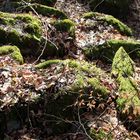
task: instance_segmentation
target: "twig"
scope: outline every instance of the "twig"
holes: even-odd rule
[[[37,17],[41,20],[44,27],[46,34],[48,31],[48,26],[46,22],[42,21],[42,18],[41,17],[33,7],[33,5],[32,4],[27,2],[23,0],[21,1],[26,4],[28,8],[29,6],[31,9]],[[57,51],[58,49],[58,48],[55,43],[54,43],[50,40],[46,37],[48,36],[43,37],[45,38],[45,43],[41,52],[37,59],[33,62],[33,65],[36,64],[44,53],[45,50],[48,42],[49,42],[56,47]]]
[[[77,112],[78,117],[78,121],[84,131],[84,132],[89,139],[92,140],[93,140],[89,134],[87,133],[86,129],[82,123],[81,120],[79,112],[79,106],[78,109],[78,114]]]

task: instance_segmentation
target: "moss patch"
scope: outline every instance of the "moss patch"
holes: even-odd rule
[[[109,40],[105,42],[105,43],[101,45],[88,47],[84,49],[84,52],[86,56],[90,59],[101,59],[109,61],[111,60],[112,61],[114,56],[116,52],[122,45],[124,49],[125,49],[127,53],[130,53],[130,56],[135,57],[140,57],[140,50],[139,52],[140,46],[140,42],[130,39],[128,40]]]
[[[23,58],[21,54],[19,49],[17,48],[19,47],[13,46],[1,46],[0,49],[0,55],[5,55],[10,54],[12,58],[19,62],[21,65],[23,62]]]
[[[50,60],[43,62],[36,65],[35,67],[38,69],[42,69],[47,68],[53,64],[59,64],[57,63],[61,62],[61,60]]]
[[[96,130],[92,128],[91,128],[89,132],[89,134],[93,139],[98,140],[102,140],[106,138],[108,139],[106,140],[112,140],[112,134],[110,134],[112,133],[108,134],[102,129],[98,130],[98,133],[97,131],[97,130]]]
[[[23,52],[29,53],[33,53],[34,51],[32,50],[37,50],[39,46],[40,38],[41,40],[42,30],[41,21],[37,18],[28,14],[12,14],[0,12],[0,37],[1,35],[0,43],[4,44],[8,44],[8,43],[19,46],[22,52],[25,53]],[[34,47],[34,49],[30,48],[33,47]]]
[[[55,17],[61,19],[67,19],[67,16],[61,11],[52,7],[36,3],[31,3],[28,5],[27,5],[22,2],[12,2],[11,5],[12,8],[13,6],[15,10],[19,7],[23,7],[23,11],[33,11],[33,9],[39,14],[44,15],[42,16]]]
[[[56,59],[58,60],[50,60],[40,63],[36,65],[36,68],[43,69],[41,68],[46,68],[51,65],[54,64],[61,64],[59,63],[66,65],[67,65],[72,68],[75,68],[81,71],[89,73],[96,72],[96,74],[99,74],[103,72],[104,71],[100,71],[102,70],[96,67],[96,66],[89,63],[85,61],[79,61],[67,59],[65,60],[60,60]]]
[[[84,61],[79,61],[67,59],[68,60],[49,60],[40,64],[36,65],[36,68],[41,70],[46,69],[43,71],[48,71],[45,75],[47,80],[51,76],[55,78],[59,77],[54,82],[50,79],[51,83],[49,84],[50,83],[46,84],[49,85],[53,82],[53,86],[51,86],[52,92],[50,93],[49,91],[50,98],[46,109],[48,114],[54,114],[57,116],[66,117],[64,116],[71,117],[72,117],[71,112],[75,108],[74,106],[78,100],[79,103],[82,99],[85,104],[82,107],[87,109],[88,107],[86,106],[88,102],[92,99],[88,98],[92,96],[96,101],[96,98],[98,98],[96,103],[97,105],[106,100],[111,92],[110,88],[109,90],[107,83],[106,86],[102,81],[102,80],[109,79],[110,76],[100,69],[96,67],[96,66]],[[110,81],[111,80],[108,80],[108,85]],[[100,98],[97,97],[100,96]],[[51,72],[50,74],[48,73]]]
[[[133,75],[134,71],[134,62],[132,60],[123,48],[124,47],[120,47],[116,53],[114,59],[113,58],[112,70],[112,74],[115,75],[123,75],[124,77],[128,77]]]
[[[107,88],[101,84],[102,83],[98,80],[100,79],[94,78],[89,78],[88,81],[90,85],[93,85],[91,86],[95,88],[95,92],[100,93],[98,94],[106,95],[108,92]]]
[[[57,21],[53,23],[56,28],[58,31],[62,31],[70,33],[71,36],[74,36],[75,34],[75,23],[69,19],[65,19],[63,20],[57,20]]]
[[[103,14],[95,12],[88,12],[90,13],[86,13],[82,16],[85,18],[92,18],[93,17],[100,21],[103,21],[108,23],[109,24],[114,26],[120,33],[128,35],[132,35],[132,30],[126,25],[119,20],[110,15]]]
[[[137,118],[140,114],[140,110],[139,112],[140,106],[140,100],[138,96],[139,91],[138,90],[136,85],[132,77],[134,72],[134,65],[131,59],[122,47],[116,52],[116,54],[113,60],[112,69],[112,74],[116,75],[117,77],[117,81],[119,84],[119,96],[117,100],[118,109],[120,110],[122,114],[128,114],[133,117],[136,116]]]
[[[67,69],[72,69],[76,75],[75,75],[76,77],[75,82],[72,84],[71,85],[69,89],[69,90],[73,91],[71,90],[75,91],[75,89],[78,90],[80,90],[80,88],[86,88],[86,85],[88,88],[88,85],[92,87],[95,87],[94,90],[99,93],[105,94],[109,92],[105,87],[102,82],[101,84],[100,78],[104,75],[106,74],[102,71],[102,70],[98,68],[94,65],[88,63],[84,61],[77,61],[68,59],[66,60],[49,60],[45,62],[41,63],[37,65],[36,66],[37,69],[48,68],[52,66],[53,65],[55,65],[55,67],[63,67],[65,66],[69,68]],[[85,75],[93,75],[92,74],[95,76],[92,76],[97,78],[90,78],[87,76]]]

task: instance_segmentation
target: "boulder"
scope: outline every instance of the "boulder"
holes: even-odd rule
[[[132,56],[134,58],[140,57],[140,53],[139,50],[140,46],[140,42],[133,39],[123,40],[116,40],[112,39],[114,40],[109,40],[102,44],[103,45],[94,46],[90,46],[84,49],[84,52],[87,57],[87,58],[92,59],[101,59],[109,62],[112,61],[115,54],[118,49],[119,49],[122,45],[128,54],[129,52],[131,57]]]
[[[5,45],[10,43],[10,44],[18,46],[23,54],[27,54],[36,53],[36,52],[39,48],[39,44],[41,39],[42,31],[42,26],[41,21],[37,18],[31,15],[27,14],[12,14],[8,13],[0,12],[0,37],[1,35],[0,43]]]
[[[114,26],[120,33],[130,36],[132,35],[132,30],[126,25],[119,20],[114,17],[110,15],[105,14],[96,12],[88,12],[90,13],[85,13],[83,16],[84,18],[89,19],[95,18],[96,20],[101,21],[107,22],[108,24]]]
[[[118,78],[116,79],[119,85],[119,93],[117,101],[116,99],[118,109],[120,114],[121,114],[122,118],[126,119],[126,116],[129,116],[128,120],[133,124],[132,126],[138,127],[140,123],[139,119],[140,115],[140,103],[139,94],[139,90],[137,86],[137,84],[134,78],[134,64],[132,60],[123,48],[121,47],[116,53],[114,59],[113,58],[112,71],[112,75],[113,75]],[[133,120],[137,120],[136,122]]]

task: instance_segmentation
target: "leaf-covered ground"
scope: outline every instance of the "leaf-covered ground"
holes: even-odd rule
[[[60,140],[64,139],[77,140],[95,139],[104,140],[124,140],[122,139],[131,140],[131,139],[136,140],[140,139],[139,134],[140,131],[139,126],[139,120],[137,117],[134,121],[133,115],[128,113],[127,117],[122,116],[121,112],[118,108],[116,101],[119,95],[119,90],[118,92],[119,85],[114,77],[110,74],[112,69],[110,61],[108,62],[97,59],[92,60],[92,62],[85,56],[84,49],[93,45],[97,46],[102,45],[107,41],[111,39],[122,40],[129,40],[130,37],[119,32],[114,26],[95,17],[89,19],[83,17],[83,14],[90,11],[89,7],[83,5],[75,0],[57,0],[54,7],[64,12],[75,24],[75,33],[73,37],[70,32],[58,30],[52,25],[52,21],[58,19],[54,16],[49,17],[38,14],[34,9],[29,13],[41,18],[43,25],[42,27],[43,31],[43,38],[54,44],[56,51],[60,45],[64,47],[63,54],[51,56],[47,57],[47,60],[56,59],[63,59],[63,62],[57,63],[57,61],[42,69],[38,69],[37,63],[45,61],[45,58],[40,55],[44,53],[43,50],[37,57],[31,56],[24,56],[25,63],[21,65],[8,55],[0,56],[0,108],[3,119],[0,123],[6,122],[0,129],[4,134],[5,139],[12,140],[16,139],[23,140]],[[135,59],[135,72],[131,78],[135,81],[138,90],[140,90],[140,64],[139,59]],[[70,101],[71,93],[77,92],[77,84],[78,86],[78,96],[76,93],[74,100],[61,110],[60,106],[64,103],[65,100]],[[99,69],[99,73],[92,69],[95,64]],[[71,86],[76,85],[75,91],[71,91]],[[73,63],[68,59],[76,60],[78,63]],[[88,82],[92,77],[94,82]],[[54,111],[54,114],[45,113],[48,112]],[[23,2],[25,6],[27,6],[27,2]],[[65,93],[68,97],[68,99],[64,97]],[[65,109],[67,113],[63,115],[63,110],[65,113]],[[84,63],[88,67],[84,68]],[[57,113],[57,108],[61,112]],[[84,60],[88,61],[88,65]],[[107,91],[107,95],[103,96]],[[97,86],[97,89],[92,88]],[[51,100],[52,102],[48,104]]]

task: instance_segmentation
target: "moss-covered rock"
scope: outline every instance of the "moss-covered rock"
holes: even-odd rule
[[[98,13],[96,12],[88,12],[90,13],[86,13],[82,16],[87,19],[88,18],[93,18],[91,17],[98,19],[96,20],[107,22],[109,24],[114,26],[120,33],[128,35],[132,35],[132,30],[126,25],[119,20],[110,15]]]
[[[27,12],[32,11],[34,12],[35,11],[39,14],[44,15],[42,16],[55,17],[61,19],[67,19],[67,16],[61,11],[53,7],[48,6],[37,3],[28,3],[30,4],[26,3],[28,4],[21,2],[11,2],[10,6],[13,11],[19,8],[19,7],[23,7],[22,10]]]
[[[132,78],[134,71],[134,65],[130,57],[129,56],[122,47],[116,52],[116,54],[113,60],[112,69],[112,74],[116,76],[117,73],[117,81],[119,85],[119,95],[117,100],[117,104],[118,108],[122,115],[123,114],[132,116],[133,119],[137,119],[139,117],[140,113],[140,101],[138,93],[140,93],[139,92],[133,77]]]
[[[43,68],[50,69],[48,68],[53,68],[59,69],[52,72],[56,76],[62,73],[63,77],[60,76],[58,81],[56,82],[59,84],[55,86],[57,87],[59,85],[60,86],[57,92],[53,92],[53,96],[51,96],[51,100],[48,100],[51,102],[47,105],[54,106],[52,107],[48,107],[47,110],[49,113],[53,113],[54,111],[58,116],[58,114],[63,116],[63,112],[66,116],[65,112],[67,110],[64,108],[69,108],[69,106],[73,106],[76,102],[76,101],[80,99],[85,101],[85,105],[89,100],[89,98],[91,91],[93,91],[93,95],[92,96],[96,98],[99,94],[101,96],[101,100],[97,103],[102,102],[102,98],[106,100],[110,92],[110,90],[107,85],[108,84],[104,85],[103,81],[108,78],[110,80],[109,75],[105,74],[102,70],[98,68],[94,65],[88,63],[84,61],[79,61],[71,60],[67,59],[69,60],[50,60],[36,65],[36,68],[42,69]],[[66,77],[69,75],[70,75],[70,77]],[[66,68],[66,72],[65,70]]]
[[[9,43],[13,45],[19,46],[21,52],[26,53],[35,53],[39,47],[39,45],[41,38],[42,32],[42,28],[41,21],[37,18],[31,15],[27,14],[12,14],[0,12],[0,37],[1,35],[0,43],[3,44],[7,44]]]
[[[68,32],[71,36],[74,36],[75,34],[75,23],[69,19],[65,19],[63,20],[58,20],[53,23],[57,30],[60,31]]]
[[[125,77],[132,76],[134,72],[134,62],[132,60],[123,48],[124,47],[120,47],[116,53],[114,59],[113,58],[112,70],[112,74],[116,76],[117,74],[117,76],[122,75]]]
[[[37,3],[33,4],[29,7],[33,7],[36,11],[38,14],[42,14],[44,16],[54,16],[61,19],[66,19],[67,17],[63,12],[56,9],[52,7],[47,6],[39,4],[35,4]]]
[[[0,49],[0,55],[5,55],[9,54],[10,56],[21,64],[23,63],[23,58],[21,54],[19,49],[17,48],[19,47],[13,46],[1,46]]]
[[[90,59],[100,59],[112,61],[114,56],[116,52],[122,45],[124,49],[125,49],[127,53],[130,53],[130,56],[135,57],[133,58],[138,57],[140,56],[139,47],[140,49],[140,42],[132,39],[128,39],[130,40],[109,40],[104,43],[104,44],[96,46],[90,46],[84,49],[84,52],[86,56]]]

